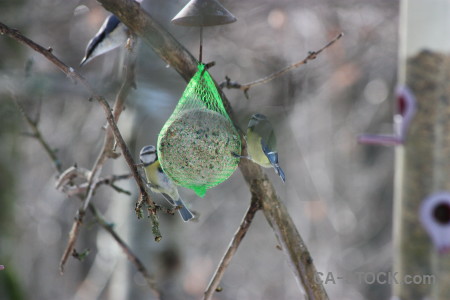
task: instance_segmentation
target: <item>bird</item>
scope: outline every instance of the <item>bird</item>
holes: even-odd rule
[[[140,160],[144,167],[147,183],[153,192],[162,194],[164,197],[171,205],[179,207],[178,211],[183,220],[187,222],[195,216],[189,210],[179,195],[177,187],[164,172],[159,162],[156,147],[152,145],[147,145],[142,148],[140,152]]]
[[[266,168],[273,167],[276,173],[280,176],[281,180],[285,183],[285,173],[279,165],[278,158],[278,153],[276,149],[276,137],[272,125],[265,115],[257,113],[252,115],[249,121],[246,134],[248,157],[246,157],[261,166]]]
[[[84,56],[80,63],[80,67],[81,67],[91,60],[96,57],[112,50],[126,43],[129,36],[129,29],[114,15],[112,14],[107,17],[97,33],[89,42],[86,48]]]

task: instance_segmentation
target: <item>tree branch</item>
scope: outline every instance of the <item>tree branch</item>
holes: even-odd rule
[[[88,187],[88,181],[80,184],[72,184],[73,179],[77,178],[81,178],[85,180],[89,177],[90,171],[86,169],[74,166],[72,166],[59,175],[55,185],[56,189],[60,190],[68,196],[80,196],[85,195]],[[99,178],[96,184],[94,189],[96,189],[102,185],[108,185],[119,193],[123,193],[132,196],[131,192],[123,189],[115,185],[115,182],[118,181],[128,179],[133,176],[130,174],[125,174],[121,175],[113,175],[103,178]]]
[[[180,44],[175,39],[172,35],[153,19],[141,8],[139,3],[133,0],[99,0],[105,9],[116,15],[131,31],[142,39],[147,45],[153,49],[159,57],[181,75],[186,81],[190,80],[197,70],[198,60]]]
[[[249,160],[241,160],[240,169],[253,194],[261,200],[264,213],[282,247],[283,251],[291,263],[295,277],[304,288],[308,299],[329,299],[323,286],[315,280],[316,270],[310,255],[285,206],[279,199],[273,186],[260,167]],[[139,4],[132,0],[98,0],[105,8],[114,14],[149,46],[165,61],[177,71],[188,82],[197,70],[198,61],[163,28],[152,19],[146,12],[141,9]],[[230,116],[234,120],[230,104],[225,95],[221,93],[224,105]],[[245,152],[245,140],[242,139],[243,144]]]
[[[342,32],[332,40],[320,49],[316,51],[310,51],[306,57],[302,60],[286,67],[267,76],[251,82],[244,84],[240,84],[236,82],[232,82],[227,76],[225,80],[218,85],[222,88],[226,88],[230,89],[233,88],[242,90],[248,99],[248,91],[251,87],[262,84],[266,83],[282,75],[287,72],[292,70],[302,65],[305,65],[308,61],[316,59],[319,54],[326,49],[331,46],[344,35]]]
[[[262,208],[260,206],[260,201],[256,197],[253,197],[250,205],[239,227],[229,245],[227,251],[226,251],[212,277],[210,282],[204,294],[204,300],[210,300],[217,289],[226,269],[231,261],[237,250],[241,242],[245,236],[250,226],[257,211]]]
[[[34,120],[26,113],[23,107],[19,102],[16,97],[12,92],[12,98],[18,110],[19,110],[27,124],[28,124],[32,131],[32,137],[38,140],[53,163],[53,165],[58,173],[62,173],[62,167],[61,163],[57,157],[55,152],[43,138],[38,127],[38,119]]]
[[[98,184],[99,178],[105,162],[110,158],[115,158],[119,156],[114,151],[114,133],[111,126],[108,126],[106,130],[103,146],[87,179],[87,190],[81,207],[79,208],[70,233],[68,242],[60,263],[60,271],[63,272],[63,268],[69,256],[73,251],[74,247],[79,231],[79,226],[81,226],[85,212],[89,205],[94,192]],[[134,76],[135,56],[133,52],[133,46],[130,46],[127,58],[126,71],[124,81],[116,97],[113,110],[114,123],[117,124],[120,114],[123,110],[123,107],[128,94],[132,86],[135,86]]]
[[[28,46],[44,56],[70,78],[80,83],[91,93],[91,97],[99,103],[103,109],[106,116],[106,119],[111,129],[125,159],[139,188],[140,196],[143,199],[153,207],[155,207],[155,204],[146,191],[145,185],[138,171],[133,158],[114,120],[115,119],[111,111],[111,108],[105,98],[96,93],[95,91],[85,79],[71,67],[68,66],[52,54],[52,48],[46,49],[24,36],[18,31],[10,28],[4,24],[0,22],[0,34],[10,37]],[[154,237],[160,239],[160,237]]]
[[[155,279],[151,276],[142,262],[133,252],[130,248],[121,238],[116,232],[111,224],[107,222],[97,209],[96,209],[94,205],[90,204],[89,207],[90,210],[96,219],[96,220],[106,231],[110,233],[110,234],[119,245],[125,253],[127,257],[136,267],[138,271],[142,274],[151,290],[158,299],[160,298],[160,293],[156,285]]]
[[[136,267],[145,279],[152,292],[159,300],[160,294],[155,283],[155,281],[139,258],[134,254],[130,248],[117,233],[111,225],[100,213],[93,203],[89,203],[88,207],[93,214],[97,222],[108,232],[124,251],[128,258]],[[47,154],[52,160],[54,166],[60,174],[62,171],[62,167],[59,160],[56,155],[42,135],[38,127],[38,122],[32,120],[30,116],[25,111],[13,94],[13,99],[18,109],[26,121],[32,129],[33,135],[39,142],[45,150]],[[94,189],[101,184],[107,184],[112,185],[115,181],[130,178],[132,174],[127,174],[123,175],[113,175],[107,178],[102,179],[97,182]],[[83,173],[83,176],[90,171],[86,170],[81,170],[84,172],[80,172],[74,167],[65,175],[61,173],[62,181],[69,181],[74,178],[71,177],[74,172]],[[72,255],[74,249],[73,245],[77,239],[69,238],[69,242],[71,243],[71,252],[64,253],[63,258],[66,261],[70,255]],[[78,215],[70,233],[70,236],[77,235],[80,227],[76,224],[78,219]],[[56,184],[61,186],[66,185],[62,182]],[[4,267],[0,264],[0,269],[1,271]]]

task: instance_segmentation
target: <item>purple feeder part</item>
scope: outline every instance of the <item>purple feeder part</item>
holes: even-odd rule
[[[394,135],[377,135],[363,134],[358,137],[358,142],[365,144],[372,144],[386,146],[394,146],[401,145],[404,143],[409,126],[412,119],[416,111],[416,101],[411,91],[405,86],[402,86],[397,89],[396,94],[396,113],[394,116]]]
[[[405,86],[401,86],[396,90],[397,108],[397,113],[394,117],[394,123],[399,125],[396,130],[396,135],[400,136],[403,142],[405,140],[410,123],[416,112],[416,100],[413,94],[410,89]]]
[[[438,192],[426,198],[422,203],[420,210],[420,219],[425,229],[429,235],[437,251],[441,254],[445,254],[450,252],[450,192]]]
[[[398,137],[393,135],[377,135],[363,134],[365,135],[360,135],[358,138],[358,142],[364,144],[369,144],[387,146],[395,146],[400,145],[404,142]]]

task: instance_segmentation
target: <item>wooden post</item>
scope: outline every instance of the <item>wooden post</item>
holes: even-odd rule
[[[450,0],[402,0],[401,5],[400,30],[399,85],[408,88],[415,100],[416,106],[415,112],[405,132],[403,146],[396,147],[396,161],[394,219],[394,263],[393,272],[398,282],[393,282],[393,295],[401,300],[450,300],[450,253],[444,253],[443,249],[437,247],[436,241],[431,238],[430,229],[425,224],[421,214],[428,216],[436,230],[446,229],[450,224],[450,210],[444,205],[443,211],[434,207],[424,212],[424,202],[435,194],[438,198],[450,191]],[[438,232],[436,239],[445,239],[446,237]]]

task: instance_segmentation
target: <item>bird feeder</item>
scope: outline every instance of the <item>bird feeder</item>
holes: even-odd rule
[[[226,111],[214,82],[203,64],[199,64],[198,70],[187,86],[174,111],[163,127],[158,137],[158,148],[159,160],[164,171],[176,184],[192,189],[202,198],[205,194],[207,189],[219,184],[228,178],[237,168],[239,161],[235,154],[241,154],[241,144],[239,135]]]
[[[212,78],[201,61],[202,51],[202,45],[200,41],[200,49],[198,70],[188,84],[174,111],[163,127],[158,137],[158,150],[160,163],[165,173],[177,184],[194,190],[199,196],[203,197],[208,189],[226,180],[236,170],[239,160],[236,155],[241,153],[241,146],[240,137],[224,106],[219,92]],[[171,22],[184,26],[209,26],[226,24],[236,21],[236,18],[215,0],[191,0]]]
[[[417,105],[404,136],[403,144],[396,148],[396,165],[394,207],[394,261],[393,272],[397,274],[398,284],[393,284],[393,296],[402,300],[417,300],[428,299],[439,300],[450,299],[450,253],[449,249],[450,219],[450,87],[450,40],[441,37],[450,35],[450,1],[442,0],[401,0],[400,31],[399,84],[408,88]]]

